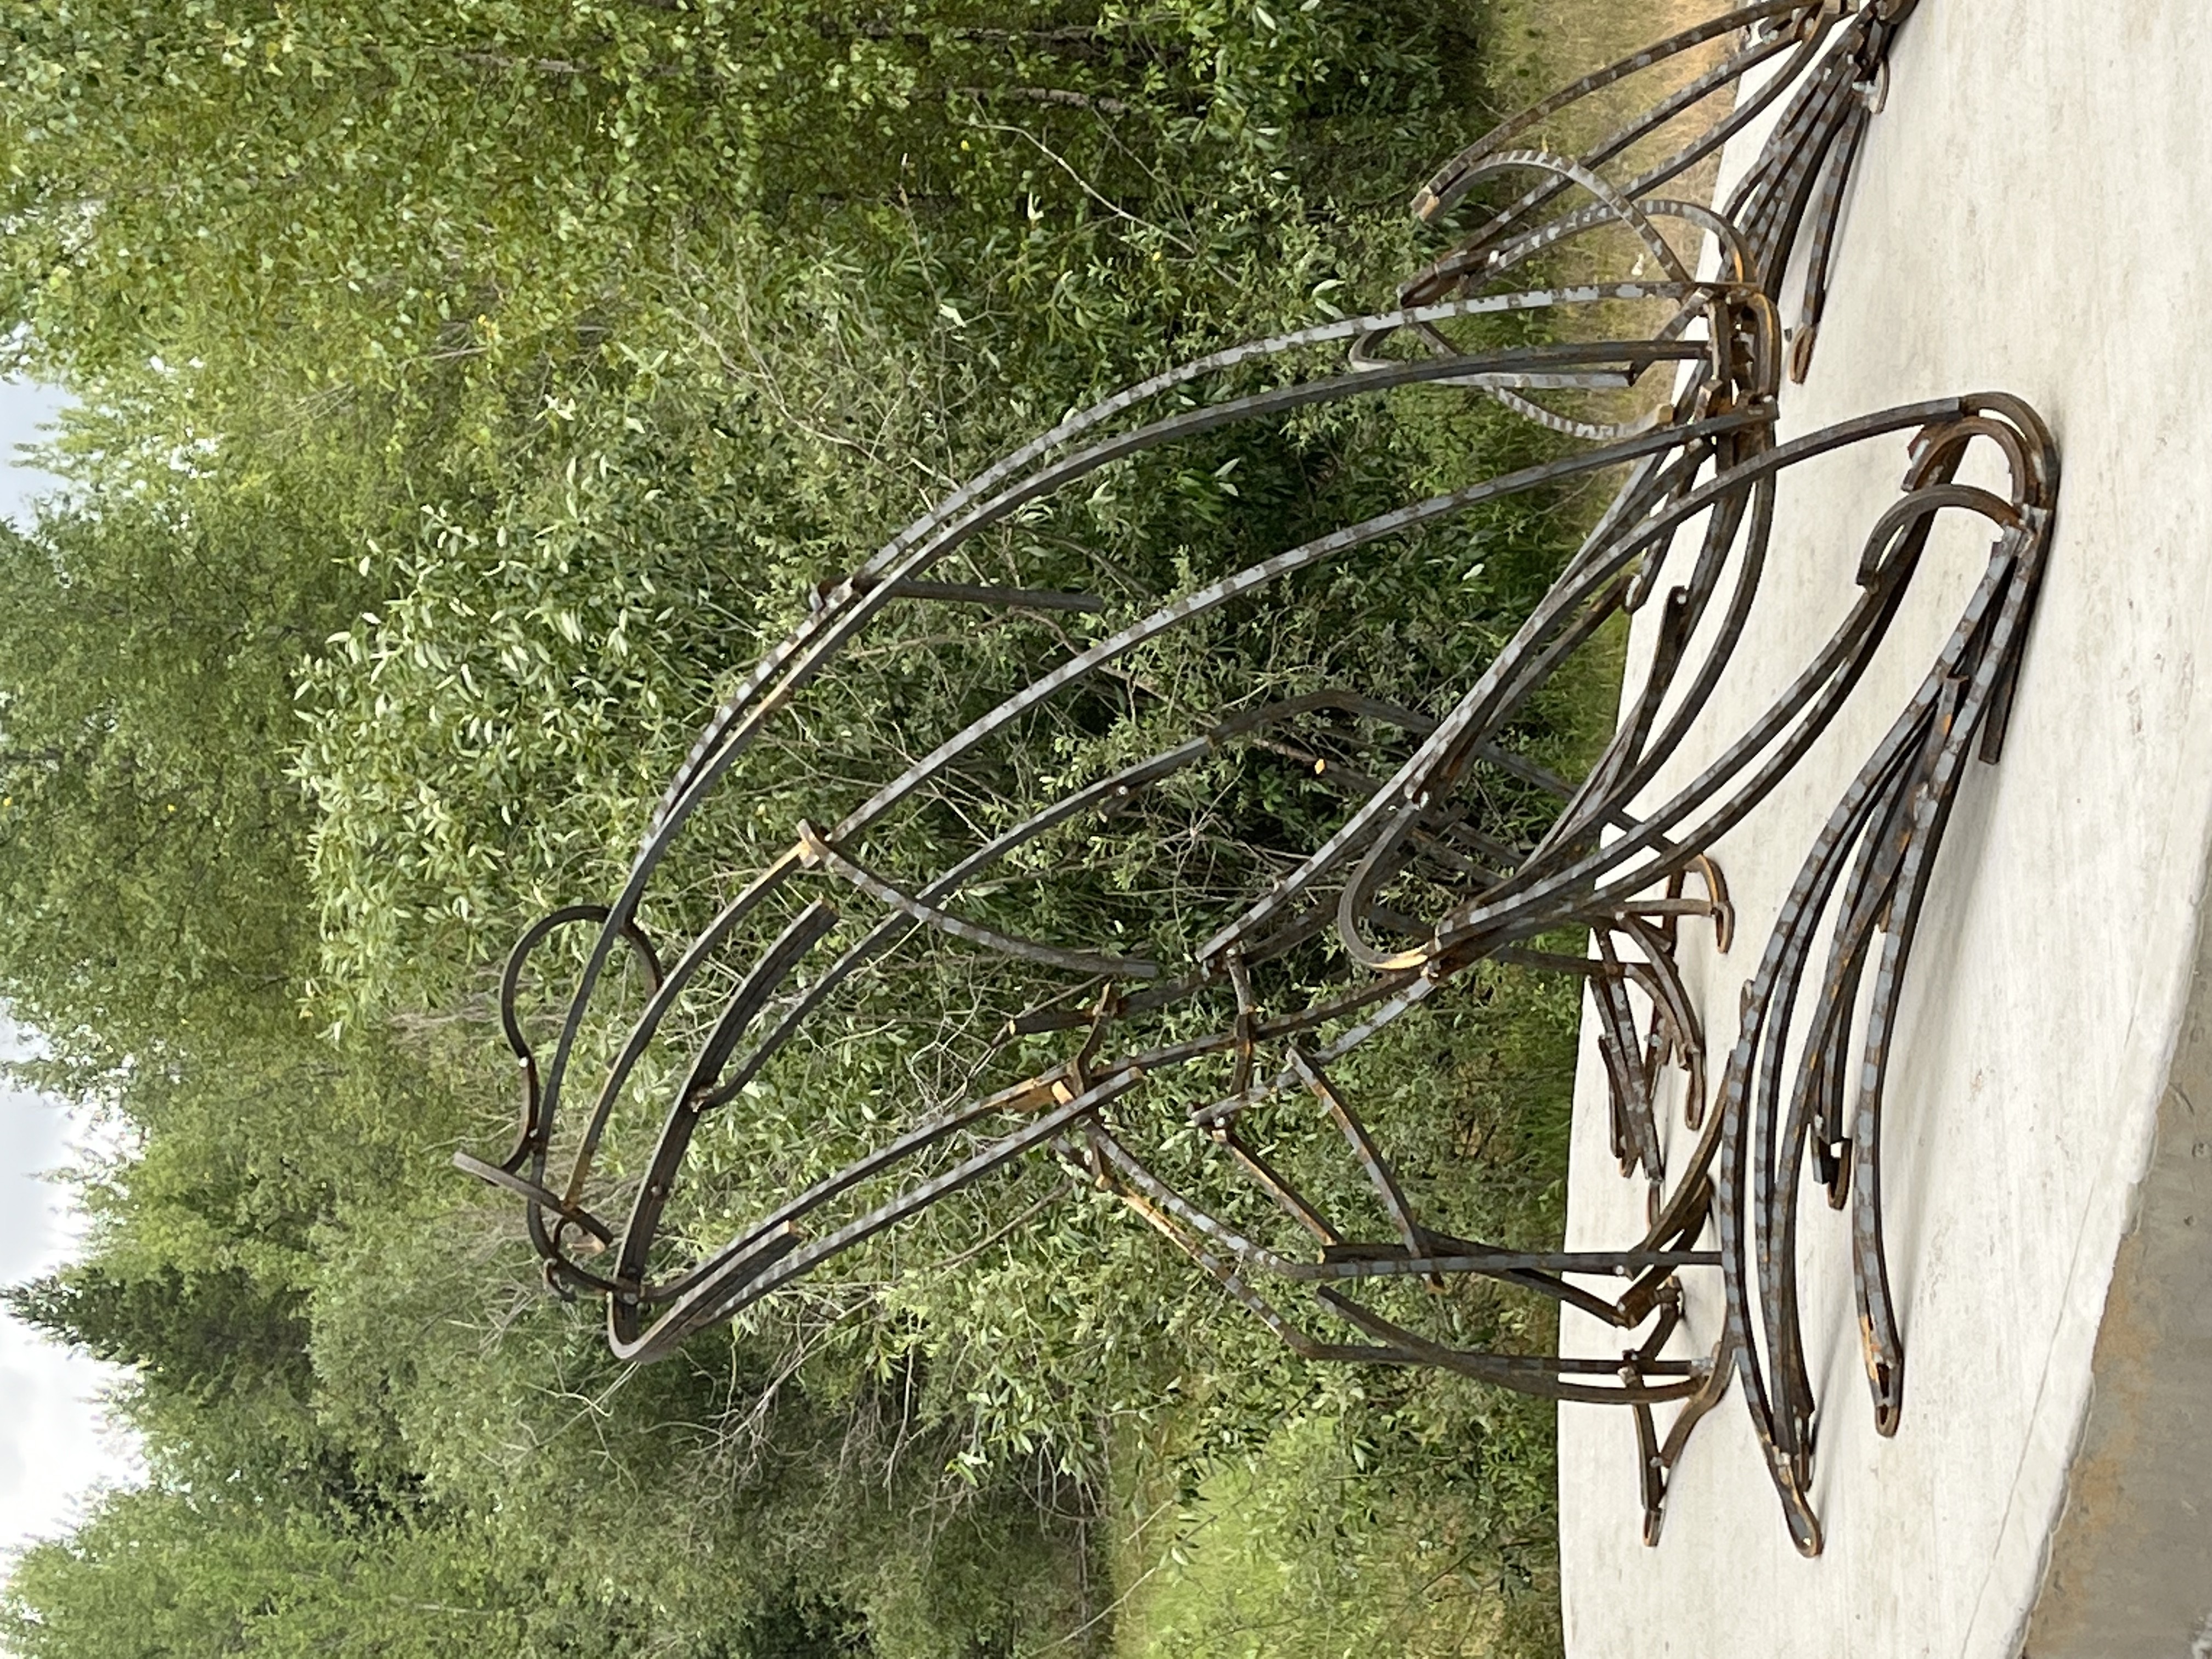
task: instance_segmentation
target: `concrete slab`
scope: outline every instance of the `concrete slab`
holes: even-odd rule
[[[1639,1541],[1632,1421],[1620,1410],[1566,1406],[1560,1416],[1563,1565],[1569,1653],[1578,1659],[1806,1656],[2015,1659],[2045,1582],[2106,1584],[2069,1627],[2100,1641],[2097,1596],[2135,1595],[2064,1553],[2069,1469],[2112,1437],[2084,1438],[2116,1258],[2142,1214],[2180,1238],[2136,1279],[2151,1326],[2212,1219],[2186,1188],[2146,1188],[2153,1158],[2207,1139],[2197,1094],[2195,1130],[2159,1123],[2191,1002],[2212,815],[2212,362],[2197,343],[2212,303],[2204,202],[2212,198],[2212,13],[2146,0],[1923,0],[1891,54],[1891,85],[1853,181],[1832,290],[1810,378],[1785,403],[1784,438],[1865,410],[1953,392],[2001,389],[2027,398],[2053,426],[2064,460],[2058,527],[2003,760],[1970,776],[1942,851],[1903,1011],[1886,1144],[1891,1264],[1909,1349],[1905,1417],[1895,1439],[1877,1437],[1859,1365],[1845,1220],[1815,1202],[1805,1215],[1799,1255],[1809,1358],[1821,1404],[1815,1493],[1828,1543],[1818,1559],[1796,1554],[1734,1395],[1701,1425],[1677,1472],[1660,1545]],[[1986,555],[1985,538],[1940,538],[1890,646],[1808,763],[1718,851],[1739,910],[1739,944],[1723,958],[1692,931],[1681,954],[1717,1066],[1736,1033],[1735,998],[1820,823],[1929,663]],[[1769,577],[1712,736],[1741,727],[1841,615],[1862,537],[1895,495],[1900,444],[1826,462],[1786,481]],[[1634,1234],[1644,1199],[1607,1155],[1603,1073],[1589,1051],[1578,1085],[1569,1235],[1577,1247]],[[2196,1548],[2180,1509],[2160,1511],[2185,1536],[2156,1574],[2172,1608],[2122,1645],[2033,1648],[2033,1653],[2186,1654],[2212,1609],[2212,1491],[2196,1491]],[[1717,1284],[1691,1285],[1685,1352],[1709,1349],[1719,1323]],[[1621,1339],[1570,1314],[1561,1340],[1569,1354],[1619,1353]],[[2035,1629],[2058,1643],[2060,1614],[2045,1609]]]

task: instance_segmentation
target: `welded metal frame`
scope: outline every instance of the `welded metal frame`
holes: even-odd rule
[[[647,1360],[1011,1161],[1040,1151],[1123,1199],[1301,1355],[1317,1360],[1433,1365],[1557,1400],[1622,1404],[1637,1415],[1645,1538],[1656,1541],[1670,1474],[1696,1422],[1738,1381],[1796,1542],[1809,1554],[1821,1543],[1809,1496],[1813,1395],[1797,1324],[1795,1232],[1802,1164],[1852,1216],[1855,1279],[1879,1427],[1896,1431],[1905,1358],[1882,1251],[1879,1150],[1884,1074],[1915,929],[1970,751],[1996,760],[2051,531],[2057,453],[2035,411],[2002,393],[1930,399],[1782,441],[1782,386],[1808,371],[1848,179],[1910,0],[1770,1],[1731,12],[1566,88],[1457,155],[1416,196],[1416,212],[1437,221],[1504,175],[1537,179],[1405,286],[1397,307],[1231,347],[1159,374],[1068,419],[963,486],[836,583],[714,713],[656,809],[629,878],[610,904],[556,910],[525,933],[508,963],[501,1002],[525,1081],[523,1128],[506,1158],[455,1162],[524,1198],[530,1234],[555,1287],[605,1297],[615,1352]],[[1233,423],[1425,382],[1468,389],[1577,441],[1567,453],[1346,526],[1198,588],[1044,670],[828,825],[795,822],[791,840],[668,964],[638,927],[640,907],[693,815],[752,745],[892,606],[919,602],[1080,611],[1088,595],[931,581],[930,570],[983,532],[1121,458]],[[1065,794],[911,890],[862,860],[864,833],[1030,709],[1194,617],[1363,544],[1509,495],[1626,468],[1626,482],[1557,580],[1471,690],[1441,714],[1397,708],[1352,686],[1228,713],[1185,741]],[[1346,1054],[1485,960],[1583,975],[1609,1089],[1613,1152],[1650,1194],[1645,1231],[1604,1250],[1516,1250],[1432,1231],[1330,1071]],[[1047,999],[1008,1035],[1067,1029],[1080,1044],[1057,1066],[904,1131],[666,1279],[647,1270],[698,1123],[727,1109],[831,994],[921,928],[1085,987],[1083,1008]],[[1413,750],[1386,778],[1336,768],[1354,805],[1333,836],[1182,963],[1009,934],[959,913],[961,891],[1036,836],[1117,805],[1231,744],[1261,742],[1328,711],[1401,732]],[[1820,833],[1745,993],[1741,1034],[1709,1102],[1706,1038],[1677,962],[1683,921],[1704,918],[1725,951],[1735,919],[1714,851],[1828,732],[1898,614],[1938,518],[1980,518],[1994,536],[1986,570],[1947,644]],[[1858,599],[1784,693],[1688,781],[1661,786],[1728,673],[1761,582],[1784,474],[1821,456],[1911,434],[1901,494],[1876,514],[1858,564]],[[794,893],[811,896],[759,953],[690,1058],[623,1222],[587,1203],[610,1115],[678,998],[718,951]],[[1200,1060],[1231,1062],[1232,1086],[1189,1119],[1314,1244],[1303,1256],[1271,1249],[1164,1181],[1117,1127],[1149,1079]],[[1618,1360],[1485,1352],[1437,1342],[1360,1299],[1371,1281],[1487,1279],[1547,1296],[1630,1334]],[[1572,784],[1513,751],[1508,733],[1560,663],[1614,614],[1660,605],[1651,660],[1595,765]],[[1239,1133],[1255,1107],[1303,1097],[1336,1124],[1392,1225],[1387,1238],[1349,1237]],[[1713,41],[1723,58],[1577,158],[1515,145],[1540,121],[1602,89]],[[550,1176],[556,1115],[578,1086],[579,1032],[622,953],[641,964],[647,1000],[598,1084],[559,1186]],[[1466,318],[1654,301],[1668,318],[1639,338],[1465,349],[1449,330]],[[516,1007],[527,963],[555,931],[597,929],[543,1073]],[[1531,845],[1502,845],[1455,800],[1473,767],[1498,768],[1557,800],[1551,828]],[[1654,275],[1550,289],[1502,286],[1532,259],[1625,228]],[[1263,1007],[1252,970],[1332,930],[1348,975],[1304,1006]],[[1778,105],[1773,136],[1717,208],[1660,192]],[[1727,1325],[1709,1354],[1670,1355],[1688,1271],[1719,1275]],[[1559,390],[1632,386],[1671,374],[1674,394],[1650,416],[1614,422],[1556,407]],[[1346,365],[1237,396],[1190,397],[1215,379],[1340,344]],[[1411,925],[1377,896],[1413,863],[1457,884],[1455,903]],[[1609,179],[1665,124],[1733,93],[1734,107],[1659,162]],[[1222,994],[1235,1013],[1203,1034],[1146,1042],[1146,1017]],[[915,1159],[953,1148],[957,1161],[854,1216],[834,1206]],[[1273,1280],[1361,1339],[1320,1340],[1258,1287]],[[1693,1149],[1669,1169],[1658,1126],[1672,1072]],[[2002,491],[1957,481],[1976,449],[2002,459]],[[1711,276],[1694,275],[1664,226],[1706,234]],[[842,906],[879,919],[825,962]],[[1588,954],[1544,949],[1545,936],[1582,929]],[[1797,323],[1784,330],[1781,300],[1795,272]]]

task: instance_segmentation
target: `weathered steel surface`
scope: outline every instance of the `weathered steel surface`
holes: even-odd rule
[[[517,945],[501,996],[526,1095],[520,1137],[502,1161],[456,1161],[520,1196],[550,1284],[606,1297],[615,1351],[647,1359],[1032,1151],[1122,1198],[1303,1357],[1440,1367],[1552,1399],[1619,1403],[1637,1416],[1645,1539],[1656,1539],[1669,1475],[1694,1425],[1737,1382],[1796,1545],[1820,1547],[1809,1491],[1814,1403],[1795,1308],[1795,1222],[1807,1164],[1832,1205],[1850,1206],[1865,1358],[1880,1428],[1896,1430],[1905,1367],[1882,1249],[1880,1137],[1884,1068],[1923,897],[1969,760],[1996,760],[2056,505],[2056,449],[2033,409],[1998,392],[1927,400],[1779,441],[1781,389],[1810,357],[1847,177],[1910,0],[1748,5],[1568,88],[1457,155],[1415,198],[1433,220],[1504,179],[1536,180],[1405,287],[1397,308],[1251,342],[1162,373],[1068,419],[956,491],[837,583],[715,713],[656,810],[629,880],[610,904],[556,911]],[[1425,382],[1467,388],[1577,441],[1559,457],[1352,524],[1223,577],[1050,664],[828,824],[793,821],[788,849],[736,882],[716,919],[664,965],[638,919],[690,821],[737,763],[900,604],[1089,610],[1086,595],[928,580],[930,570],[988,530],[1122,457],[1230,424]],[[1518,492],[1622,471],[1626,480],[1565,571],[1469,690],[1437,710],[1401,708],[1350,686],[1219,713],[1184,740],[1048,801],[927,881],[902,884],[862,858],[867,832],[955,787],[962,760],[1158,638],[1357,547]],[[1583,975],[1594,1003],[1621,1171],[1648,1188],[1648,1229],[1607,1250],[1515,1251],[1433,1230],[1331,1067],[1482,961]],[[1044,975],[1006,1039],[1066,1029],[1077,1047],[1052,1068],[920,1121],[673,1273],[656,1269],[669,1201],[701,1120],[731,1105],[805,1022],[922,929]],[[1293,759],[1344,793],[1334,832],[1259,887],[1186,960],[1152,961],[1106,942],[1022,937],[961,915],[958,900],[1017,851],[1243,744]],[[1884,640],[1941,514],[1984,520],[1989,562],[1948,641],[1818,836],[1744,997],[1741,1033],[1709,1100],[1706,1039],[1674,962],[1681,923],[1703,920],[1726,950],[1734,920],[1714,844],[1752,814],[1824,733]],[[1822,456],[1885,440],[1909,449],[1899,495],[1869,505],[1856,603],[1772,704],[1671,796],[1650,799],[1724,677],[1759,591],[1783,475]],[[1589,774],[1570,782],[1514,750],[1516,726],[1567,657],[1615,613],[1656,602],[1664,613],[1653,665]],[[1567,1303],[1626,1333],[1617,1362],[1455,1346],[1381,1310],[1370,1286],[1488,1279]],[[1227,1079],[1188,1119],[1311,1246],[1280,1249],[1181,1191],[1131,1145],[1127,1115],[1152,1079],[1212,1065]],[[1387,1237],[1354,1239],[1298,1191],[1243,1131],[1261,1108],[1303,1098],[1336,1126],[1389,1224]],[[680,999],[712,985],[720,1011],[674,1067],[664,1125],[622,1222],[591,1207],[604,1135]],[[1545,118],[1711,41],[1723,58],[1578,157],[1517,145]],[[570,925],[597,930],[543,1072],[514,1006],[532,952]],[[1457,343],[1455,324],[1529,309],[1651,319],[1633,337],[1490,349]],[[1662,193],[1738,130],[1778,103],[1783,112],[1757,164],[1717,209]],[[579,1034],[623,954],[640,963],[648,998],[608,1066],[586,1079]],[[1689,1272],[1720,1275],[1728,1319],[1713,1352],[1666,1358]],[[1626,243],[1637,269],[1568,287],[1514,290],[1511,276],[1540,257]],[[1485,823],[1481,780],[1498,775],[1551,800],[1548,828],[1518,840]],[[1627,421],[1562,399],[1671,375],[1672,400]],[[1769,77],[1655,164],[1627,159],[1756,70]],[[1316,995],[1278,972],[1284,956],[1324,933],[1337,945],[1335,979]],[[1680,1109],[1696,1142],[1674,1168],[1662,1157],[1661,1113]],[[1694,276],[1666,228],[1710,235],[1716,275]],[[1212,395],[1225,374],[1276,365],[1279,383],[1256,393]],[[1412,916],[1383,899],[1408,870],[1437,902]],[[1326,1340],[1291,1314],[1293,1296],[1359,1340]],[[555,1184],[556,1122],[590,1094]],[[1346,351],[1340,370],[1299,372],[1314,347]],[[1543,947],[1566,930],[1587,932],[1587,954]],[[1783,326],[1785,274],[1796,270],[1796,325]]]

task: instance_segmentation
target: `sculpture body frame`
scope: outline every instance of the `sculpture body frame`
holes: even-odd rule
[[[1743,30],[1724,64],[1656,106],[1668,116],[1778,61],[1783,74],[1698,139],[1623,181],[1606,177],[1655,118],[1572,160],[1516,144],[1527,124],[1510,123],[1439,173],[1416,201],[1435,216],[1487,179],[1532,174],[1539,182],[1407,286],[1400,308],[1232,349],[1161,374],[1066,422],[961,489],[840,582],[714,715],[656,811],[629,881],[611,903],[555,912],[517,947],[502,997],[527,1093],[521,1135],[506,1159],[457,1161],[520,1194],[553,1286],[605,1296],[617,1353],[648,1359],[1013,1160],[1047,1149],[1162,1230],[1300,1354],[1319,1360],[1438,1365],[1558,1400],[1629,1407],[1649,1544],[1691,1430],[1735,1385],[1800,1552],[1822,1546],[1812,1498],[1814,1390],[1796,1304],[1797,1166],[1809,1136],[1832,1200],[1854,1205],[1853,1265],[1880,1425],[1897,1429],[1904,1351],[1889,1301],[1877,1180],[1881,1081],[1915,927],[1971,757],[1999,758],[2056,506],[2057,451],[2034,410],[2003,392],[1939,395],[1780,438],[1784,381],[1809,369],[1847,181],[1872,118],[1872,93],[1911,0],[1764,2],[1676,39],[1670,52]],[[894,605],[920,602],[1084,609],[1084,596],[932,581],[931,568],[978,532],[1126,455],[1229,424],[1426,381],[1467,388],[1585,447],[1344,527],[1200,586],[1055,663],[829,823],[794,822],[793,845],[738,883],[723,911],[666,966],[638,923],[641,902],[704,800],[742,775],[742,757]],[[1628,481],[1557,583],[1472,689],[1447,708],[1397,709],[1350,685],[1289,702],[1226,709],[1183,742],[1062,796],[919,884],[872,869],[863,839],[1028,713],[1155,638],[1347,550],[1516,492],[1626,465]],[[1644,1218],[1585,1249],[1517,1251],[1431,1230],[1328,1067],[1471,965],[1488,959],[1581,972],[1595,996],[1613,1157],[1644,1182]],[[817,1008],[920,929],[1096,988],[1088,1016],[1014,1012],[1008,1032],[1082,1031],[1065,1061],[905,1130],[672,1275],[651,1269],[699,1121],[733,1103]],[[1334,833],[1180,963],[1008,932],[960,914],[960,889],[1018,846],[1264,729],[1332,710],[1401,733],[1413,750],[1383,778],[1339,767],[1352,800]],[[1675,965],[1686,917],[1730,931],[1734,909],[1714,851],[1818,750],[1887,637],[1938,526],[1964,520],[1990,536],[1982,576],[1819,833],[1762,957],[1746,1029],[1708,1109],[1705,1026]],[[1761,595],[1779,496],[1796,471],[1911,437],[1899,495],[1865,515],[1851,603],[1784,685],[1663,790],[1654,782],[1693,750]],[[1249,1235],[1162,1180],[1115,1127],[1151,1075],[1201,1060],[1232,1060],[1234,1083],[1189,1121],[1320,1246],[1295,1256]],[[1511,752],[1508,728],[1563,660],[1620,608],[1657,629],[1641,690],[1589,776],[1570,783]],[[1462,1274],[1521,1285],[1632,1334],[1605,1355],[1491,1353],[1429,1337],[1352,1293],[1363,1280],[1443,1283]],[[671,1007],[719,951],[753,952],[686,1063],[623,1224],[591,1207],[595,1161],[611,1117]],[[1396,1236],[1352,1239],[1237,1139],[1241,1117],[1280,1096],[1306,1095],[1340,1127]],[[644,964],[647,1001],[597,1086],[561,1185],[550,1170],[556,1120],[580,1081],[578,1036],[619,951]],[[1498,348],[1455,345],[1454,323],[1513,309],[1660,302],[1666,320],[1633,339]],[[599,930],[543,1072],[515,1002],[532,951],[572,924]],[[1661,272],[1559,290],[1496,291],[1528,261],[1607,230],[1625,232]],[[1557,796],[1551,827],[1530,844],[1500,847],[1455,795],[1477,764],[1498,767]],[[1348,964],[1338,984],[1271,1013],[1253,987],[1263,965],[1326,930]],[[1725,137],[1766,117],[1774,125],[1718,212],[1659,192]],[[1657,419],[1611,421],[1559,408],[1559,390],[1625,386],[1679,364],[1682,384]],[[1210,402],[1188,395],[1210,375],[1340,341],[1350,366]],[[1680,1355],[1685,1276],[1717,1269],[1728,1316],[1708,1352]],[[1231,991],[1234,1010],[1212,1030],[1162,1040],[1146,1017]],[[1658,227],[1674,219],[1717,238],[1719,274],[1696,279]],[[1320,1340],[1255,1285],[1264,1274],[1364,1340]],[[1413,919],[1384,902],[1392,881],[1418,865],[1451,899]],[[1670,1066],[1683,1078],[1686,1155],[1669,1156],[1660,1098]],[[930,1173],[853,1214],[836,1207],[869,1184],[937,1158]],[[1820,1022],[1797,1034],[1790,1007],[1824,944]],[[1564,927],[1593,930],[1589,957],[1537,948]],[[586,1267],[576,1239],[612,1246],[610,1268]],[[1592,1273],[1629,1281],[1612,1297],[1573,1282]],[[1856,1109],[1844,1086],[1854,1053],[1866,1070]],[[1653,1407],[1683,1401],[1663,1437]],[[854,904],[872,923],[837,933]],[[1784,287],[1799,321],[1785,343]]]

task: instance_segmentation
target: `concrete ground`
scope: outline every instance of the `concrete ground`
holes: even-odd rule
[[[1814,1196],[1800,1240],[1808,1357],[1821,1407],[1815,1492],[1827,1540],[1818,1559],[1795,1553],[1735,1391],[1699,1428],[1677,1474],[1660,1545],[1640,1543],[1632,1419],[1616,1408],[1565,1407],[1560,1421],[1565,1616],[1571,1659],[2066,1658],[2212,1653],[2212,956],[2195,978],[2212,831],[2212,360],[2203,338],[2212,312],[2212,10],[2165,0],[1923,0],[1893,52],[1889,93],[1856,171],[1811,378],[1785,398],[1785,437],[1857,413],[1951,392],[2001,389],[2027,398],[2052,425],[2063,458],[2058,526],[2002,763],[1972,768],[1943,848],[1913,963],[1893,1068],[1885,1150],[1890,1261],[1908,1350],[1904,1424],[1895,1439],[1878,1437],[1859,1364],[1845,1222]],[[1822,819],[1929,663],[1986,556],[1985,536],[1938,540],[1886,653],[1814,757],[1719,853],[1739,910],[1738,944],[1723,957],[1692,927],[1683,954],[1717,1073],[1736,1033],[1735,996]],[[1895,495],[1899,442],[1789,479],[1760,609],[1709,729],[1739,731],[1841,616],[1863,535]],[[1588,1051],[1577,1093],[1570,1242],[1595,1245],[1635,1234],[1644,1200],[1607,1156],[1603,1072]],[[1687,1351],[1709,1348],[1718,1322],[1717,1284],[1692,1285]],[[1618,1354],[1620,1338],[1570,1315],[1565,1352]]]

